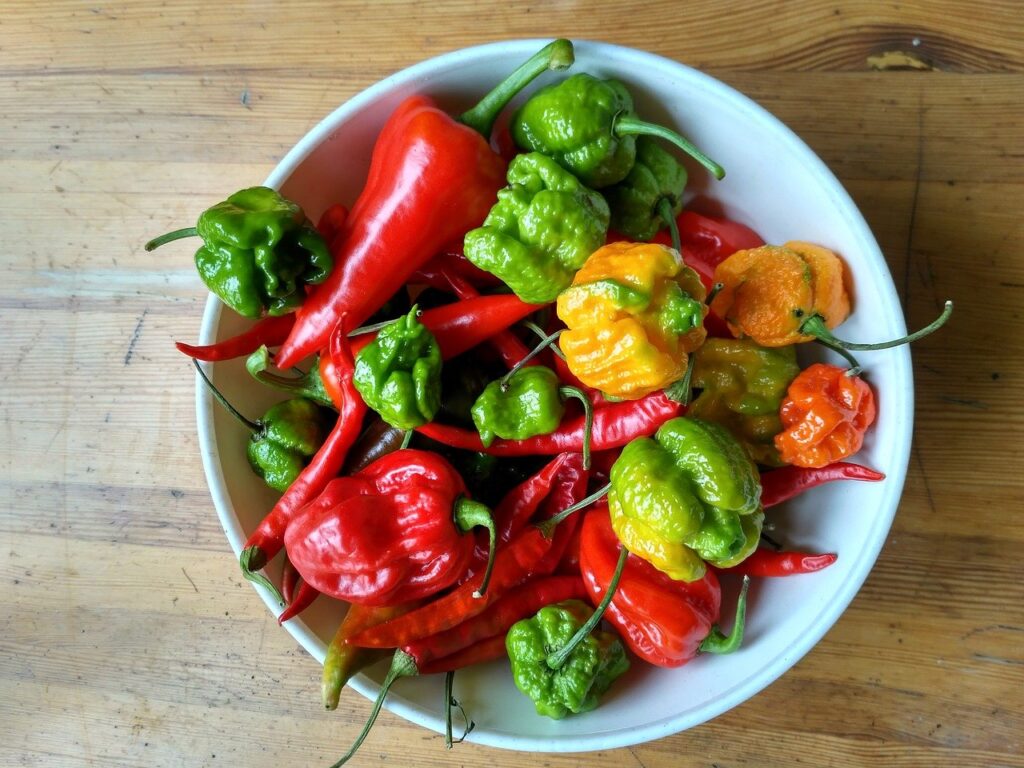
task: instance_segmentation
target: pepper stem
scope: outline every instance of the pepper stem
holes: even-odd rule
[[[650,135],[667,140],[692,157],[708,170],[715,178],[721,180],[725,175],[725,169],[701,151],[691,142],[673,130],[627,115],[620,115],[615,120],[613,127],[613,133],[619,136],[626,135]]]
[[[522,325],[543,340],[547,338],[548,334],[538,325],[530,320],[522,321]],[[557,346],[551,346],[551,351],[563,360],[566,360],[565,353]]]
[[[742,643],[745,625],[746,601],[750,580],[750,576],[744,576],[737,604],[735,620],[731,636],[725,636],[717,625],[713,627],[711,631],[699,647],[699,651],[706,653],[727,654],[736,651]]]
[[[623,545],[621,549],[615,570],[603,598],[590,617],[563,648],[547,656],[546,662],[549,668],[556,670],[560,668],[579,644],[585,639],[601,620],[616,591],[629,556],[629,552]]]
[[[259,547],[252,546],[243,549],[240,555],[239,562],[244,578],[249,581],[262,586],[267,589],[278,603],[279,607],[285,607],[285,602],[278,588],[264,575],[258,571],[266,564],[266,558],[263,552]]]
[[[580,401],[583,407],[585,416],[585,422],[582,453],[583,457],[583,469],[589,470],[591,466],[591,449],[594,413],[593,403],[583,390],[575,386],[567,385],[559,386],[559,392],[563,398],[574,398]]]
[[[840,348],[848,350],[880,350],[911,343],[931,334],[946,324],[953,311],[953,302],[947,299],[941,314],[931,323],[917,331],[901,338],[877,343],[857,343],[845,341],[834,336],[826,325],[823,317],[815,313],[803,321],[799,329],[801,333],[813,336],[820,342],[832,349]]]
[[[564,39],[558,39],[547,45],[522,64],[486,95],[476,106],[462,114],[457,120],[475,130],[486,139],[490,138],[494,123],[502,110],[516,95],[539,75],[548,70],[565,70],[574,63],[574,51],[571,41]]]
[[[189,227],[170,232],[155,238],[145,244],[144,249],[148,252],[153,250],[165,244],[176,240],[199,235],[197,228],[193,227]]]
[[[509,386],[509,380],[531,360],[554,343],[561,335],[564,329],[559,329],[550,334],[544,336],[540,343],[534,347],[531,351],[515,364],[500,380],[500,388],[502,392],[507,391]]]
[[[408,448],[412,441],[415,431],[414,429],[409,429],[405,431],[400,448],[400,450],[404,450]]]
[[[672,201],[667,197],[663,197],[658,200],[657,207],[657,211],[666,224],[669,230],[673,247],[677,252],[681,254],[681,240],[677,222],[672,210]]]
[[[380,692],[374,702],[369,716],[364,726],[348,752],[329,768],[338,768],[348,762],[355,754],[368,735],[380,712],[384,700],[395,681],[402,677],[410,677],[418,675],[418,670],[414,657],[400,650],[396,650],[391,666],[382,684]]]
[[[249,356],[246,361],[246,367],[250,375],[265,385],[302,396],[326,407],[337,408],[325,390],[319,371],[319,356],[308,373],[301,373],[297,376],[282,376],[272,373],[267,370],[271,366],[269,349],[264,345]]]
[[[695,359],[692,353],[688,356],[687,363],[687,367],[682,378],[668,387],[664,391],[665,395],[672,400],[680,403],[684,405],[688,405],[692,396],[692,383],[693,370],[695,366]]]
[[[211,381],[202,368],[197,360],[193,357],[192,361],[198,373],[215,398],[231,415],[252,432],[257,432],[263,429],[262,424],[251,420],[242,415],[238,410],[236,410]]]
[[[711,291],[710,289],[704,303],[709,306],[710,306],[719,293],[723,290],[725,286],[723,282],[717,282],[712,285]]]
[[[494,563],[496,544],[496,529],[491,511],[487,506],[466,497],[460,497],[455,504],[453,517],[456,524],[461,531],[468,532],[474,527],[483,527],[487,529],[489,542],[488,559],[483,578],[478,589],[474,591],[473,596],[478,598],[483,597],[489,583]]]
[[[445,743],[446,749],[452,749],[453,744],[462,743],[468,735],[475,727],[475,723],[469,719],[462,705],[453,695],[453,683],[455,671],[450,669],[445,675],[445,689],[444,693],[446,712],[446,722]],[[458,707],[466,726],[460,739],[453,739],[452,730],[452,707]]]
[[[609,483],[583,499],[575,503],[537,525],[544,536],[550,538],[556,526],[572,514],[598,501],[606,495],[611,490],[611,484]]]

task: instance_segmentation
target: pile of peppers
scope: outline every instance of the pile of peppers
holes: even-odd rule
[[[245,430],[238,441],[257,475],[279,496],[242,548],[239,567],[280,602],[280,622],[291,620],[322,595],[349,606],[326,655],[322,703],[333,709],[347,680],[370,663],[391,657],[389,671],[367,723],[339,765],[348,760],[366,737],[390,687],[402,676],[443,673],[451,743],[452,675],[467,665],[505,659],[517,687],[533,701],[538,714],[558,719],[596,708],[633,662],[676,668],[708,653],[731,653],[741,646],[749,579],[807,574],[833,565],[836,553],[786,551],[770,536],[772,507],[827,481],[881,481],[885,475],[845,460],[859,450],[877,414],[873,392],[852,352],[911,342],[942,326],[952,307],[915,335],[880,343],[849,343],[831,333],[853,309],[842,258],[823,246],[797,241],[770,246],[745,225],[686,209],[684,193],[692,173],[723,177],[725,170],[678,132],[640,119],[625,84],[579,72],[560,80],[552,75],[511,114],[506,135],[494,136],[496,120],[513,98],[539,76],[573,66],[573,44],[559,39],[536,53],[468,110],[453,118],[425,94],[403,101],[380,129],[364,190],[349,208],[340,202],[320,213],[316,227],[298,203],[262,186],[238,192],[199,215],[198,225],[154,239],[147,249],[191,235],[203,239],[195,259],[201,278],[228,307],[255,322],[243,333],[207,346],[177,344]],[[208,364],[242,358],[255,381],[289,394],[257,421],[246,418],[216,389]],[[848,363],[799,366],[795,344],[818,341]],[[737,606],[729,634],[720,627],[724,591]],[[274,584],[262,570],[275,556],[284,558],[283,579]],[[688,169],[672,147],[696,161]]]

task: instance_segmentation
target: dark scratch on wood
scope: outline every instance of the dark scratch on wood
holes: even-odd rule
[[[937,514],[933,493],[930,487],[930,483],[919,451],[916,447],[913,451],[915,459],[921,474],[931,512]]]
[[[963,398],[959,398],[951,396],[940,395],[938,399],[944,402],[953,404],[966,406],[978,410],[988,410],[989,406],[985,403],[978,400]]]
[[[129,345],[124,358],[124,364],[125,366],[129,365],[136,345],[140,337],[145,318],[148,313],[148,309],[144,309],[133,332]]]
[[[195,583],[185,570],[183,566],[181,569],[186,578],[193,587],[196,593],[200,593]]]

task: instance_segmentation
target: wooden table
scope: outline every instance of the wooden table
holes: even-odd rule
[[[146,238],[187,222],[203,203],[262,180],[287,149],[324,114],[382,76],[426,57],[485,40],[524,36],[596,38],[645,48],[706,70],[760,101],[808,141],[852,191],[888,257],[912,327],[928,321],[948,296],[958,305],[952,326],[914,347],[918,418],[909,478],[895,525],[877,565],[852,606],[814,651],[764,693],[704,726],[654,743],[588,756],[519,754],[465,744],[446,754],[438,737],[386,713],[354,765],[636,766],[1022,766],[1024,625],[1021,557],[1024,300],[1024,13],[1019,2],[708,2],[332,3],[91,3],[9,0],[0,16],[0,313],[3,447],[0,451],[0,764],[33,766],[231,766],[326,765],[348,742],[369,708],[359,695],[347,694],[335,714],[318,710],[319,668],[272,619],[239,574],[214,514],[198,457],[191,370],[170,342],[196,337],[205,295],[184,248],[144,253]]]

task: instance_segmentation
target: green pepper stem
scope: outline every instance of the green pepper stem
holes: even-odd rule
[[[376,332],[402,319],[405,315],[401,317],[387,320],[372,324],[359,327],[347,333],[349,338]]]
[[[500,380],[500,388],[502,392],[507,391],[509,386],[509,380],[531,360],[554,343],[561,335],[564,329],[559,329],[548,335],[544,336],[541,342],[511,368]]]
[[[262,430],[263,426],[261,423],[248,419],[232,406],[230,403],[216,387],[208,377],[197,360],[193,358],[192,361],[197,371],[215,398],[231,415],[252,432],[258,432]]]
[[[298,370],[299,376],[283,376],[272,373],[267,370],[271,365],[269,352],[265,344],[250,355],[246,361],[246,367],[251,376],[265,385],[305,397],[323,406],[337,409],[337,405],[332,402],[324,387],[319,371],[319,356],[308,374]]]
[[[389,670],[381,686],[380,692],[374,702],[369,716],[364,726],[348,752],[329,768],[338,768],[348,762],[356,753],[361,745],[368,735],[380,712],[384,700],[395,681],[402,677],[410,677],[418,675],[418,670],[414,657],[400,650],[396,650]]]
[[[485,139],[490,139],[494,124],[501,111],[516,95],[539,75],[548,70],[565,70],[574,63],[574,52],[572,43],[565,39],[558,39],[547,45],[522,64],[486,95],[476,106],[462,114],[457,120],[480,133]]]
[[[474,527],[483,527],[487,529],[489,542],[488,559],[483,578],[479,588],[473,593],[474,597],[482,597],[486,591],[494,564],[496,545],[496,529],[491,511],[487,506],[466,497],[460,497],[455,503],[453,516],[456,524],[461,531],[468,532]]]
[[[538,325],[530,320],[522,321],[522,325],[543,340],[547,338],[548,334]],[[556,345],[550,347],[553,352],[564,361],[566,357],[563,351]]]
[[[665,389],[665,395],[674,401],[688,406],[692,395],[692,383],[693,370],[695,366],[695,360],[693,354],[688,355],[687,367],[682,378]]]
[[[701,151],[691,142],[676,132],[668,128],[625,115],[620,115],[615,120],[613,127],[613,133],[619,136],[626,135],[650,135],[667,140],[692,157],[708,170],[715,178],[721,180],[725,175],[725,169]]]
[[[846,375],[851,376],[858,376],[863,369],[853,354],[843,347],[828,340],[817,338],[817,343],[835,352],[844,358],[850,364],[850,368],[846,371]]]
[[[575,386],[567,385],[559,386],[559,392],[563,398],[574,398],[580,401],[584,409],[585,421],[582,453],[583,457],[583,466],[585,470],[589,470],[591,466],[591,449],[594,413],[593,403],[583,390]]]
[[[184,238],[198,236],[199,234],[196,227],[188,227],[169,232],[162,235],[151,240],[145,244],[144,249],[148,252],[153,250],[169,242]]]
[[[265,553],[258,547],[252,546],[243,549],[240,555],[239,562],[244,578],[249,581],[262,586],[270,592],[280,607],[285,607],[285,601],[277,587],[269,581],[268,577],[258,572],[266,563]]]
[[[840,339],[833,335],[826,325],[824,318],[819,314],[813,314],[802,322],[799,329],[801,333],[813,336],[820,342],[832,349],[840,348],[848,350],[881,350],[911,343],[929,335],[945,325],[953,312],[953,302],[947,299],[941,314],[931,323],[917,331],[901,338],[877,343],[858,343],[850,342]]]
[[[705,653],[727,654],[736,651],[742,643],[745,625],[746,603],[748,589],[750,581],[749,575],[744,577],[737,604],[736,613],[733,629],[730,636],[725,636],[717,625],[713,627],[709,634],[700,645],[699,651]]]
[[[715,282],[710,290],[704,303],[709,306],[710,305],[725,286],[723,282]]]
[[[400,448],[400,450],[405,450],[410,446],[412,439],[415,433],[415,429],[409,429],[405,431]]]
[[[681,254],[681,240],[677,222],[672,210],[672,203],[669,198],[662,196],[657,203],[657,211],[666,224],[669,230],[673,247],[677,252]]]
[[[446,722],[445,743],[446,749],[452,749],[453,744],[462,743],[468,735],[475,727],[475,722],[469,719],[462,705],[453,695],[453,683],[455,671],[450,669],[445,675],[445,690]],[[458,707],[466,726],[460,739],[453,739],[452,730],[452,707]]]
[[[609,483],[583,499],[566,508],[550,518],[542,522],[537,524],[537,526],[545,537],[550,537],[555,527],[572,514],[598,501],[602,498],[607,495],[611,488],[611,484]]]
[[[556,670],[560,668],[579,644],[588,636],[601,620],[616,591],[629,556],[629,551],[623,546],[620,552],[616,567],[609,584],[603,597],[591,616],[579,629],[565,646],[547,657],[546,662],[549,668]]]

